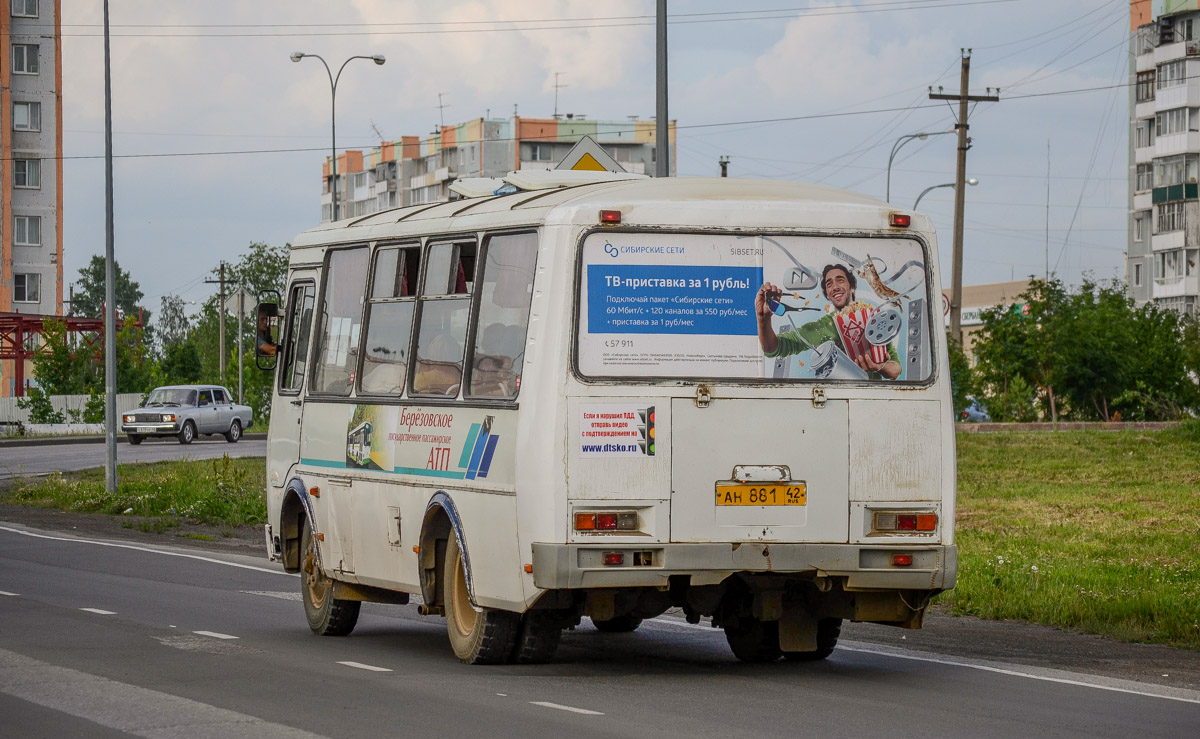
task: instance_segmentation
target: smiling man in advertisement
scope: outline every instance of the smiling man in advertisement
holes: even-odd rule
[[[781,301],[784,295],[781,288],[769,282],[764,283],[756,295],[755,302],[759,341],[765,357],[787,357],[812,349],[819,355],[825,344],[831,342],[867,374],[868,379],[897,379],[902,369],[894,343],[888,343],[886,347],[872,346],[864,340],[866,321],[862,319],[874,311],[874,306],[856,299],[857,279],[852,270],[840,264],[827,264],[822,273],[820,290],[829,302],[826,313],[815,320],[778,335],[771,323],[772,317],[798,309]]]

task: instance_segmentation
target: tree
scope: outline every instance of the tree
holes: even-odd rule
[[[156,334],[164,355],[168,349],[185,341],[191,324],[186,312],[185,302],[180,296],[171,294],[162,296],[160,303],[160,310],[158,319],[156,323]]]
[[[160,377],[164,381],[160,384],[183,384],[198,383],[202,376],[202,368],[199,353],[193,339],[189,337],[183,341],[166,346],[160,365]]]
[[[224,376],[220,376],[218,297],[214,295],[202,304],[197,314],[190,322],[187,340],[195,347],[199,368],[199,376],[202,380],[223,384],[236,394],[238,387],[238,362],[237,349],[238,323],[235,316],[226,315],[226,370]],[[226,278],[234,280],[249,292],[256,295],[265,290],[283,291],[286,278],[289,247],[255,242],[249,245],[248,251],[226,269]],[[256,329],[252,305],[240,328],[243,335],[243,399],[254,411],[258,423],[265,423],[269,417],[273,373],[258,370],[255,365],[253,342]]]
[[[1038,390],[1043,408],[1055,420],[1062,416],[1088,420],[1110,421],[1118,414],[1127,419],[1177,419],[1185,409],[1194,408],[1200,398],[1187,343],[1187,327],[1176,313],[1149,305],[1137,309],[1127,295],[1123,284],[1116,281],[1098,282],[1086,278],[1077,289],[1070,291],[1059,281],[1032,280],[1029,290],[1020,297],[1027,302],[1024,311],[1003,307],[983,312],[984,325],[976,344],[979,374],[988,388],[989,410],[995,405],[1001,412],[993,415],[1014,417],[1024,413],[1024,389],[1012,386],[1017,379]]]
[[[960,344],[947,334],[947,340],[949,352],[949,366],[955,417],[969,405],[968,397],[977,393],[975,374]]]
[[[106,272],[104,256],[93,255],[88,265],[80,270],[72,305],[72,314],[88,317],[102,317],[102,306],[105,301]],[[144,326],[149,323],[149,315],[139,304],[143,297],[138,283],[131,280],[128,272],[120,268],[119,263],[114,263],[115,288],[115,297],[119,315],[137,317],[141,309]]]
[[[97,340],[98,334],[68,337],[65,321],[46,319],[41,333],[42,349],[32,359],[34,377],[48,395],[64,395],[85,393],[96,384],[97,362],[96,353],[102,350],[102,346]],[[98,384],[103,386],[102,374]]]
[[[1008,393],[1008,385],[1013,377],[1020,376],[1026,383],[1037,387],[1043,394],[1046,414],[1057,422],[1058,411],[1053,372],[1057,356],[1054,349],[1058,334],[1058,316],[1066,299],[1066,290],[1061,281],[1032,280],[1028,290],[1020,296],[1027,306],[1026,310],[1015,310],[1010,306],[1000,306],[982,312],[984,326],[974,347],[981,379],[991,386],[990,396]]]

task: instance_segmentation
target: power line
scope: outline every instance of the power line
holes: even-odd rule
[[[546,19],[507,21],[461,21],[406,23],[318,24],[239,24],[227,25],[180,24],[176,25],[132,24],[117,27],[126,28],[312,28],[370,28],[375,30],[259,33],[114,33],[112,37],[135,38],[237,38],[444,35],[448,34],[577,30],[592,28],[619,28],[655,25],[655,17],[643,15],[569,19]],[[895,0],[891,2],[866,3],[821,9],[815,12],[810,8],[796,8],[779,10],[733,11],[674,15],[668,22],[673,25],[683,25],[773,20],[965,7],[1012,3],[1024,0]],[[377,30],[381,28],[400,26],[444,26],[477,25],[485,23],[503,24],[485,28],[439,28],[424,30]],[[97,33],[61,33],[65,37],[92,37],[102,35]],[[68,27],[94,28],[95,24],[76,24]],[[523,25],[519,24],[552,24],[548,25]]]
[[[940,104],[932,104],[863,110],[834,112],[804,115],[707,123],[675,125],[677,131],[688,131],[737,126],[766,125],[781,123],[849,117],[853,116],[904,112],[923,109],[940,108]],[[113,154],[118,158],[152,158],[294,153],[302,153],[326,150],[320,146],[293,148],[234,150],[195,152],[175,152],[132,154]],[[1115,84],[1048,92],[1006,96],[1006,101],[1072,94],[1082,94],[1116,89],[1131,86],[1136,83],[1119,83]],[[9,155],[0,158],[4,160],[37,158],[49,161],[60,159],[66,161],[102,158],[98,155],[86,155],[51,157],[17,157]],[[515,138],[461,140],[457,143],[458,147],[483,141],[500,142],[515,141]],[[609,133],[634,132],[637,127],[630,125],[618,125],[605,129]],[[356,148],[367,148],[376,144],[361,144]],[[1199,74],[1186,79],[1198,78]]]

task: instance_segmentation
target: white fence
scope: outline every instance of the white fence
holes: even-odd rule
[[[0,398],[0,424],[29,424],[29,411],[18,407],[19,398],[13,397]],[[81,414],[90,396],[84,395],[57,395],[49,397],[52,405],[55,410],[64,414],[69,422],[70,416],[67,411],[76,411]],[[115,400],[116,412],[120,414],[138,407],[143,396],[140,392],[139,393],[117,394]]]

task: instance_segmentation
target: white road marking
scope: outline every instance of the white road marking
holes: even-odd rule
[[[301,601],[301,595],[299,592],[289,591],[239,591],[244,594],[248,594],[262,596],[291,601]]]
[[[532,705],[561,710],[580,714],[591,715],[605,715],[601,712],[574,707],[548,702],[531,701]]]
[[[239,639],[239,637],[216,632],[206,631],[192,631],[193,634],[204,636],[220,639],[227,640]]]
[[[95,608],[80,608],[81,612],[82,611],[88,612],[100,615],[116,615],[116,612]]]
[[[337,663],[343,665],[350,667],[376,672],[393,672],[393,670],[386,668],[374,666],[352,661],[341,661]]]
[[[37,533],[5,526],[0,526],[0,530],[33,538],[126,549],[162,555],[192,559],[205,562],[260,572],[297,577],[298,574],[284,572],[282,569],[274,569],[226,561],[214,558],[179,552],[175,552],[123,543],[93,540],[74,537],[63,537]]]
[[[838,646],[847,651],[895,657],[916,661],[968,668],[1023,678],[1097,689],[1196,704],[1200,704],[1200,692],[1163,686],[1152,686],[1163,692],[1150,692],[1132,681],[1085,676],[1067,677],[1062,676],[1075,674],[1060,670],[1030,671],[1035,668],[1015,669],[1011,667],[1003,667],[949,657],[936,657],[923,655],[905,654],[874,648]]]
[[[0,692],[68,715],[75,716],[132,736],[159,739],[185,736],[228,737],[254,737],[258,739],[320,739],[319,735],[185,698],[41,662],[0,648]]]
[[[19,594],[11,592],[5,591],[0,591],[0,596],[8,596],[17,597],[20,595]]]
[[[945,657],[898,648],[894,649],[862,642],[841,642],[835,651],[855,652],[985,671],[1017,677],[1155,698],[1200,704],[1200,691],[1141,683],[1133,681],[1074,673],[1063,670],[1014,665],[1005,663],[993,663],[965,658]],[[669,629],[680,628],[714,631],[711,626],[670,619],[657,618],[645,621],[644,625]]]

